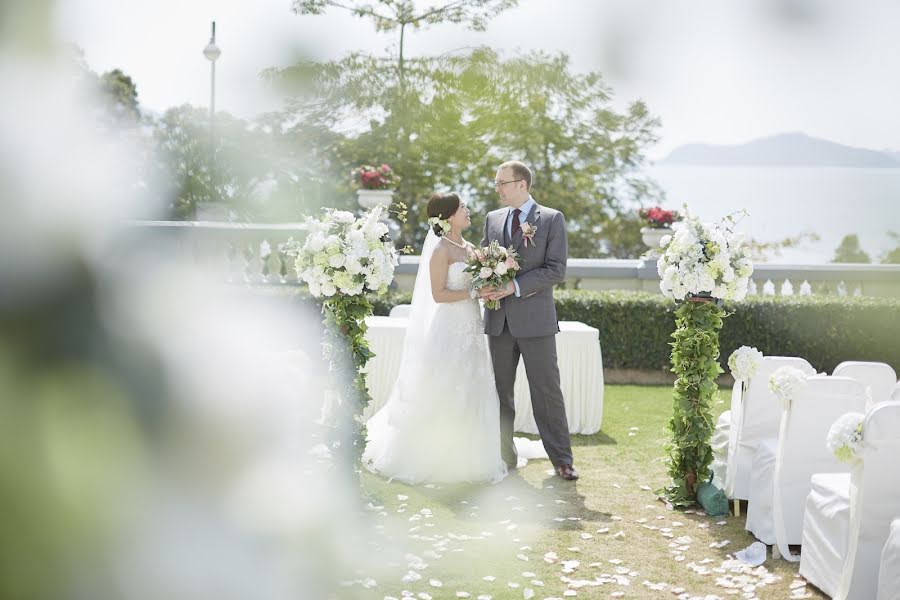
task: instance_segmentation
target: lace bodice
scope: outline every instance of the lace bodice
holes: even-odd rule
[[[468,289],[471,282],[471,274],[464,271],[467,263],[458,261],[450,264],[448,268],[447,284],[446,285],[447,289],[452,290],[459,290]]]

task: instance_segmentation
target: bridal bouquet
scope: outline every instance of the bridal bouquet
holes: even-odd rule
[[[755,374],[764,355],[754,347],[742,346],[733,352],[728,359],[728,365],[735,380],[740,380],[746,382]]]
[[[706,295],[720,299],[741,301],[746,296],[753,269],[752,263],[744,249],[742,238],[725,226],[701,222],[688,214],[685,219],[672,225],[673,234],[664,236],[660,242],[663,252],[657,262],[658,272],[661,278],[660,287],[664,295],[681,301],[691,295]]]
[[[831,426],[827,435],[827,448],[842,462],[851,463],[858,460],[858,454],[862,446],[863,436],[863,425],[864,417],[862,413],[851,412],[841,416]]]
[[[784,366],[774,371],[769,380],[769,389],[778,397],[782,404],[784,411],[788,409],[793,398],[800,390],[806,387],[807,374],[803,371],[794,367]]]
[[[310,293],[315,297],[332,297],[339,293],[348,296],[359,296],[366,290],[383,294],[394,277],[394,269],[398,262],[398,253],[388,235],[388,227],[380,219],[384,207],[378,206],[357,219],[352,212],[328,209],[320,219],[307,218],[308,234],[303,244],[291,241],[285,251],[296,256],[295,267],[298,277],[308,285]]]
[[[475,290],[487,287],[501,288],[512,281],[520,268],[517,253],[511,248],[505,248],[496,241],[492,241],[489,246],[470,251],[465,271],[472,274],[472,285]],[[492,310],[500,309],[500,300],[485,300],[485,307]]]

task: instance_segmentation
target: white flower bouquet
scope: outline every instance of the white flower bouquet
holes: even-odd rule
[[[859,453],[862,447],[863,437],[863,422],[865,417],[862,413],[852,412],[843,415],[836,420],[829,429],[826,440],[827,447],[840,462],[852,463],[859,460]]]
[[[674,233],[663,237],[659,243],[663,251],[657,262],[661,290],[667,297],[682,300],[691,295],[708,296],[719,299],[741,301],[747,294],[753,265],[744,248],[742,238],[723,225],[704,223],[689,215],[684,220],[672,224]]]
[[[511,248],[505,248],[496,241],[492,241],[489,246],[483,248],[470,250],[465,271],[472,274],[472,285],[474,289],[489,287],[501,288],[514,279],[520,268],[517,253]],[[485,300],[485,307],[492,310],[500,309],[500,300]]]
[[[763,358],[763,354],[755,347],[743,346],[734,351],[730,356],[728,360],[728,365],[735,380],[739,380],[747,383],[756,372]]]
[[[794,367],[785,366],[774,371],[769,380],[769,388],[780,400],[784,409],[788,409],[791,401],[799,391],[806,387],[807,374],[803,371]]]
[[[388,234],[388,226],[379,220],[384,207],[378,206],[357,218],[352,212],[327,209],[320,219],[307,218],[308,235],[303,243],[289,241],[284,251],[296,257],[294,266],[299,278],[307,284],[311,295],[318,297],[331,297],[339,293],[348,296],[356,296],[368,291],[384,293],[394,277],[394,270],[398,262],[398,253]]]

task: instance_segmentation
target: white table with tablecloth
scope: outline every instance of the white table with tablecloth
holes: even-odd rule
[[[597,329],[579,322],[560,321],[560,332],[556,337],[562,392],[564,397],[570,433],[577,434],[592,434],[598,432],[602,423],[604,384],[599,333]],[[401,365],[402,348],[408,322],[408,318],[374,316],[367,319],[368,330],[367,337],[371,349],[376,355],[367,366],[367,384],[373,400],[365,416],[370,417],[387,402]],[[534,434],[538,433],[533,416],[530,394],[524,364],[520,361],[517,374],[515,389],[516,416],[514,426],[516,431]]]

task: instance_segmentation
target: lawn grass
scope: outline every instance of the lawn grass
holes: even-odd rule
[[[717,578],[731,577],[740,582],[740,574],[721,568],[729,553],[745,548],[756,540],[744,530],[744,516],[711,517],[668,509],[652,492],[668,483],[663,458],[671,409],[670,386],[628,386],[606,385],[602,431],[592,436],[573,436],[575,462],[582,479],[568,483],[551,475],[548,460],[535,461],[495,486],[412,486],[387,482],[372,474],[363,474],[363,486],[373,503],[369,514],[376,534],[370,563],[349,577],[341,598],[400,598],[404,593],[423,598],[490,597],[495,600],[524,598],[530,589],[536,599],[574,597],[595,598],[755,597],[777,599],[793,597],[789,585],[796,581],[797,564],[769,559],[763,567],[778,580],[756,589],[751,597],[747,587],[766,575],[760,570],[732,591],[715,583]],[[824,598],[811,585],[805,597]],[[577,583],[600,579],[605,582],[596,587]],[[549,563],[544,555],[553,552],[559,558]],[[721,549],[709,545],[729,539]],[[579,561],[565,569],[562,561]],[[710,572],[698,574],[690,565]],[[370,576],[367,588],[360,583]],[[717,413],[727,408],[720,402]]]

